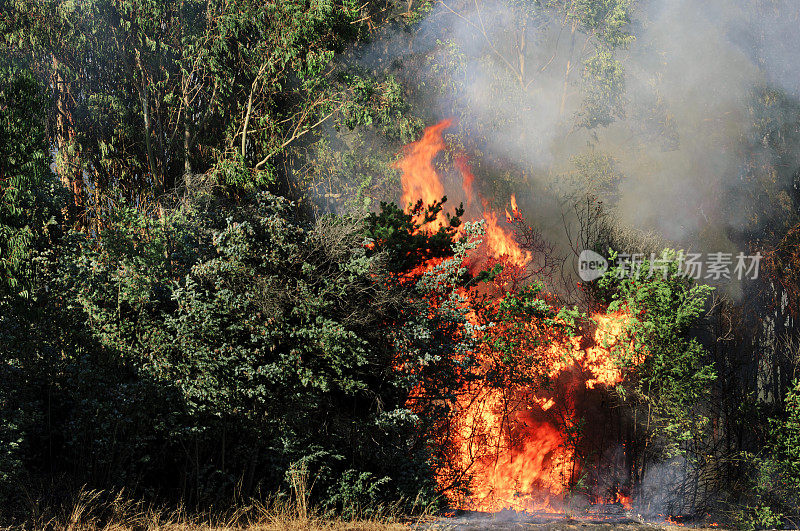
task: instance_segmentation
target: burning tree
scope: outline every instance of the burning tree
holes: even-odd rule
[[[464,357],[475,363],[463,365],[455,395],[450,398],[451,414],[432,424],[439,488],[458,508],[494,511],[506,508],[521,510],[559,509],[567,498],[579,494],[589,502],[620,502],[627,505],[652,461],[686,452],[690,438],[700,436],[707,420],[691,402],[706,394],[714,375],[697,340],[689,337],[690,328],[700,315],[710,288],[692,285],[691,280],[678,274],[675,262],[662,278],[626,278],[615,268],[587,292],[600,310],[589,315],[562,305],[546,292],[540,280],[559,262],[548,255],[553,251],[535,230],[527,227],[513,197],[504,224],[479,193],[482,212],[459,208],[456,215],[480,220],[482,242],[464,255],[458,303],[477,333],[477,344]],[[439,197],[445,189],[435,165],[436,157],[446,146],[441,134],[451,123],[446,121],[428,129],[420,140],[408,146],[396,167],[402,170],[403,196],[409,218],[425,221],[431,228],[421,226],[415,237],[450,237],[465,244],[476,237],[445,214]],[[473,177],[463,157],[456,159],[468,205],[472,203]],[[421,261],[417,274],[432,274],[442,266],[441,258]],[[429,298],[432,308],[445,303],[444,298]],[[531,251],[517,243],[520,236]],[[432,203],[432,209],[421,209],[424,203]]]
[[[535,231],[526,227],[514,198],[505,225],[481,196],[482,213],[471,212],[483,229],[482,240],[469,255],[463,254],[463,272],[471,277],[461,284],[460,303],[477,333],[478,343],[469,354],[476,362],[464,366],[461,383],[451,400],[452,413],[434,426],[434,449],[438,464],[437,480],[440,488],[457,507],[485,510],[550,508],[585,476],[582,463],[588,455],[581,440],[585,420],[577,410],[598,399],[587,399],[585,394],[604,395],[602,389],[621,382],[625,374],[617,356],[612,352],[614,346],[629,341],[625,336],[626,311],[586,316],[574,309],[558,308],[535,277],[551,270],[554,262],[547,254],[552,251]],[[435,166],[435,158],[446,146],[441,134],[451,123],[446,121],[429,128],[420,140],[408,146],[397,166],[402,172],[403,198],[409,217],[429,223],[429,228],[422,227],[416,237],[440,237],[446,233],[466,245],[477,235],[452,222],[441,209],[444,188]],[[457,163],[468,205],[473,203],[472,175],[463,157]],[[421,264],[427,275],[443,265],[441,259],[431,258]],[[516,241],[515,232],[521,235],[540,256],[538,261]],[[422,210],[421,204],[432,203],[432,209]],[[431,298],[432,307],[445,301]],[[607,492],[594,497],[607,499]],[[613,500],[619,493],[614,486]]]

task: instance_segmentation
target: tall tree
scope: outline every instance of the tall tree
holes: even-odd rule
[[[348,76],[335,55],[375,25],[374,6],[349,2],[273,2],[210,0],[185,0],[165,3],[152,0],[90,0],[82,3],[65,0],[18,0],[6,3],[0,29],[5,38],[5,48],[28,57],[43,83],[53,88],[49,114],[52,125],[51,142],[57,151],[58,173],[73,196],[66,214],[76,226],[100,229],[104,210],[123,200],[147,209],[160,197],[193,182],[193,175],[210,176],[215,183],[235,190],[266,185],[283,192],[291,191],[291,161],[303,156],[301,149],[326,125],[352,126],[403,120],[403,116],[385,111],[403,103],[395,97],[380,97],[395,87],[358,76]]]

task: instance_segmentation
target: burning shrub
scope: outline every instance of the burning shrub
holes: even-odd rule
[[[701,318],[711,287],[697,284],[681,273],[673,251],[664,251],[662,264],[667,268],[657,274],[647,275],[651,264],[645,260],[640,267],[641,275],[622,271],[620,264],[612,268],[598,281],[599,295],[609,301],[609,311],[625,310],[630,316],[626,332],[633,343],[630,352],[639,359],[628,383],[616,387],[617,393],[624,403],[633,409],[634,421],[628,456],[635,481],[641,481],[649,462],[684,454],[692,448],[692,442],[700,439],[709,422],[702,408],[711,396],[712,384],[716,377],[712,361],[698,339],[692,336],[692,328]],[[623,357],[621,362],[631,364],[631,357]],[[616,260],[616,253],[611,252],[611,262]]]
[[[559,308],[541,292],[541,285],[531,284],[496,299],[481,297],[476,302],[476,320],[481,325],[480,344],[475,354],[479,363],[460,389],[456,411],[440,435],[440,444],[447,450],[449,461],[440,471],[440,485],[446,488],[454,478],[469,477],[469,488],[465,493],[449,492],[450,498],[458,507],[492,511],[508,508],[520,510],[560,509],[570,495],[580,491],[594,501],[617,501],[620,485],[611,485],[597,474],[593,446],[597,433],[610,414],[607,389],[623,380],[624,373],[614,347],[626,353],[624,328],[628,317],[625,313],[584,315],[574,309]]]

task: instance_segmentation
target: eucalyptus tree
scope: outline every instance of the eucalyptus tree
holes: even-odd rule
[[[103,212],[122,200],[145,210],[156,206],[160,197],[195,181],[198,174],[232,191],[265,185],[282,192],[291,191],[291,168],[305,145],[326,125],[353,127],[361,124],[403,122],[403,116],[389,111],[403,102],[391,94],[394,85],[348,73],[336,56],[350,43],[365,36],[388,16],[375,5],[350,2],[274,2],[210,0],[157,1],[153,0],[44,0],[7,1],[0,24],[6,49],[27,57],[42,83],[51,87],[52,99],[49,105],[50,141],[57,156],[59,177],[73,195],[66,214],[76,226],[102,228]]]

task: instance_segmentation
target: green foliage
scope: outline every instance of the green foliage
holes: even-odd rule
[[[57,182],[49,167],[49,155],[43,111],[44,101],[43,90],[29,71],[3,57],[0,61],[0,76],[5,81],[0,87],[0,382],[0,501],[17,494],[17,486],[25,478],[26,458],[40,431],[39,427],[45,418],[40,407],[41,394],[37,396],[36,388],[56,366],[48,366],[49,359],[30,345],[45,335],[49,327],[31,328],[28,319],[36,315],[39,303],[40,280],[47,267],[47,254],[58,233],[55,221],[58,216],[57,201],[59,197]],[[29,363],[38,367],[35,376],[26,371]]]
[[[631,12],[634,4],[634,0],[571,0],[567,2],[557,0],[549,2],[552,6],[558,6],[566,11],[568,18],[580,24],[583,29],[606,47],[610,49],[630,44],[633,40],[633,36],[629,31],[629,26],[631,19]]]
[[[420,202],[408,213],[393,203],[381,203],[381,212],[368,214],[366,221],[366,237],[387,254],[387,268],[394,273],[407,272],[432,259],[448,256],[453,252],[451,248],[456,229],[460,224],[460,216],[463,210],[459,209],[454,217],[450,218],[450,223],[431,234],[414,230],[417,225],[415,218],[421,216],[421,226],[427,225],[432,222],[442,210],[445,200],[424,206]]]
[[[544,361],[538,354],[538,348],[560,337],[567,327],[556,320],[557,311],[541,298],[542,287],[539,283],[522,287],[519,291],[507,293],[497,304],[487,303],[480,313],[481,322],[493,327],[491,331],[483,336],[483,342],[493,356],[497,356],[496,373],[489,376],[499,385],[506,385],[510,382],[530,380],[532,385],[541,385],[548,371]]]
[[[741,521],[743,528],[748,530],[771,529],[781,528],[783,523],[783,515],[776,513],[768,506],[760,506],[753,509],[752,513],[744,517]]]
[[[64,181],[72,180],[80,216],[103,215],[109,199],[151,203],[160,196],[185,185],[192,174],[213,174],[224,187],[240,191],[267,186],[276,191],[286,184],[275,177],[286,172],[285,162],[304,162],[306,148],[321,138],[324,126],[373,127],[379,134],[407,140],[420,126],[408,113],[400,84],[390,76],[382,78],[352,71],[336,59],[348,44],[365,37],[365,30],[390,18],[395,12],[346,0],[329,2],[278,2],[195,0],[168,3],[143,0],[73,2],[68,0],[21,0],[7,3],[0,25],[4,49],[28,58],[43,84],[52,78],[70,81],[58,83],[46,114],[58,125],[50,131],[50,142],[59,149],[59,173]]]
[[[98,241],[70,236],[57,262],[48,265],[47,288],[54,298],[41,300],[40,312],[3,316],[4,338],[18,350],[6,368],[12,376],[3,398],[19,406],[4,409],[1,435],[10,450],[0,458],[27,474],[69,472],[69,480],[102,488],[128,488],[204,504],[219,501],[239,490],[245,495],[286,489],[284,474],[294,463],[305,462],[314,481],[311,497],[332,511],[353,515],[378,502],[434,495],[426,427],[448,411],[435,396],[452,393],[472,336],[453,290],[465,273],[459,269],[466,247],[444,248],[447,235],[421,236],[417,225],[390,207],[368,219],[326,216],[312,226],[299,221],[289,201],[264,193],[234,211],[182,209],[151,220],[132,208],[118,208]],[[421,257],[435,240],[440,258],[457,257],[415,282],[400,281],[410,272],[387,261],[387,257],[410,242],[420,245]],[[26,436],[19,426],[46,416],[48,421]],[[36,335],[18,342],[27,325],[51,338]],[[434,310],[429,296],[454,301]],[[377,235],[381,239],[365,247],[365,237]],[[50,417],[43,397],[59,413]],[[48,441],[60,441],[42,458]],[[411,393],[429,391],[409,403]],[[407,269],[421,262],[408,260]]]
[[[691,336],[692,327],[702,316],[706,301],[713,288],[693,283],[692,279],[682,274],[674,251],[666,250],[655,261],[645,260],[633,272],[618,264],[610,268],[598,282],[599,291],[609,300],[609,311],[624,311],[632,317],[627,332],[632,342],[632,348],[624,347],[625,354],[619,362],[628,365],[636,363],[632,386],[619,389],[621,396],[643,411],[644,438],[656,438],[662,457],[669,457],[682,452],[687,442],[700,436],[708,421],[699,405],[708,401],[716,374],[705,350],[698,340]],[[616,261],[617,252],[610,252],[610,261]]]
[[[5,81],[0,90],[0,204],[0,297],[15,295],[29,297],[33,273],[31,259],[35,250],[43,248],[48,238],[48,229],[55,222],[57,190],[56,181],[50,169],[45,120],[42,111],[44,107],[44,95],[41,88],[29,71],[10,64],[6,58],[0,61],[0,75]]]
[[[350,469],[344,472],[339,481],[330,492],[326,501],[326,505],[331,513],[340,515],[345,518],[359,518],[373,516],[381,501],[386,501],[381,494],[380,490],[390,482],[390,477],[376,479],[371,472],[360,472]]]
[[[800,517],[798,510],[800,506],[800,381],[795,380],[785,398],[783,411],[781,415],[769,419],[765,445],[758,454],[745,453],[742,458],[753,465],[751,469],[753,486],[751,502],[742,512],[739,519],[746,528],[759,529],[780,527],[783,522]]]
[[[585,86],[585,98],[581,115],[581,124],[590,129],[599,126],[608,126],[617,118],[624,118],[624,69],[621,62],[614,59],[612,53],[606,50],[599,50],[596,54],[585,60],[584,80]]]
[[[609,154],[593,150],[574,156],[570,161],[572,169],[559,176],[558,183],[559,193],[577,203],[582,203],[586,197],[595,197],[602,198],[605,202],[613,204],[618,195],[618,188],[624,177],[618,166],[617,160]]]

